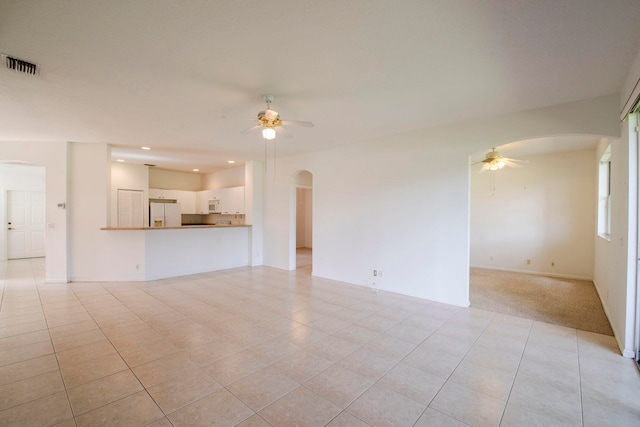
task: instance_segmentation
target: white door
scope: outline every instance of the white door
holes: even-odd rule
[[[45,250],[44,246],[45,238],[45,192],[17,191],[8,191],[7,196],[7,234],[8,238],[7,243],[8,259],[14,259],[40,257],[45,256]]]
[[[140,190],[128,190],[118,189],[118,204],[117,208],[118,214],[118,227],[123,228],[139,228],[144,226],[144,214],[143,207],[144,193]]]

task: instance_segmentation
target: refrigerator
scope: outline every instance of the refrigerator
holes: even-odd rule
[[[181,218],[181,206],[176,200],[166,199],[157,199],[149,203],[149,215],[150,227],[167,227],[180,226],[182,225]]]

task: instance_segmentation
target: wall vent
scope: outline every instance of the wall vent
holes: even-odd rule
[[[39,74],[40,68],[38,65],[27,61],[10,56],[5,54],[0,54],[1,60],[5,68],[16,71],[17,72],[35,76]]]

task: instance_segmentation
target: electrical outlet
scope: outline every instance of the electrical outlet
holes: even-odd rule
[[[530,265],[531,264],[531,260],[529,259],[526,260],[527,265]]]
[[[555,262],[551,262],[551,266],[554,267],[555,266]]]

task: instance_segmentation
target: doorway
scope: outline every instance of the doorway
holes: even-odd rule
[[[45,257],[46,225],[46,171],[44,167],[13,162],[0,163],[0,209],[0,220],[3,224],[0,234],[0,260]]]
[[[596,148],[603,143],[603,137],[588,135],[570,135],[539,138],[507,144],[497,148],[505,157],[529,161],[518,167],[506,167],[481,173],[481,156],[486,154],[479,153],[471,159],[470,182],[470,276],[469,296],[471,307],[480,308],[611,335],[611,328],[593,281],[595,242],[593,233],[596,228],[595,215],[584,215],[593,210],[597,175],[594,162]]]
[[[306,268],[311,270],[312,266],[312,252],[313,244],[312,240],[313,208],[312,201],[313,197],[312,182],[312,175],[307,171],[302,171],[297,174],[295,178],[295,204],[296,208],[295,215],[295,238],[296,260],[296,269]]]

